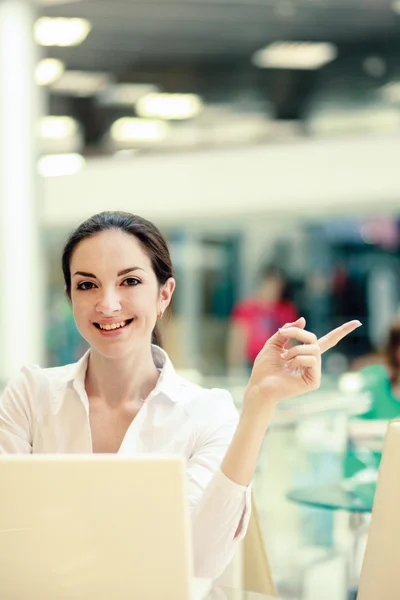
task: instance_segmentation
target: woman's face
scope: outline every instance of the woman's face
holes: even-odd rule
[[[261,296],[267,300],[274,302],[277,302],[281,299],[284,287],[284,283],[282,279],[277,275],[267,275],[264,279],[261,285]]]
[[[176,281],[171,278],[160,288],[149,257],[143,249],[136,237],[119,230],[108,230],[85,239],[77,245],[70,261],[71,281],[71,300],[75,322],[80,333],[90,346],[104,356],[112,358],[120,358],[149,345],[158,314],[164,312],[170,302]]]

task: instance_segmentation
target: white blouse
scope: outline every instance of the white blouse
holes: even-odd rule
[[[155,453],[177,454],[185,458],[188,484],[188,501],[191,514],[194,552],[194,572],[197,577],[217,578],[231,561],[238,544],[246,532],[251,510],[251,488],[235,484],[222,473],[220,465],[238,424],[238,415],[229,392],[219,389],[205,389],[177,375],[166,353],[160,347],[152,346],[154,362],[161,372],[158,382],[129,426],[118,453],[132,455]],[[88,351],[78,363],[54,368],[24,367],[18,376],[7,385],[0,400],[0,453],[93,453],[89,416],[89,404],[84,385],[89,353]]]

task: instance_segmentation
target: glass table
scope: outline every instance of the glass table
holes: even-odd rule
[[[299,489],[292,490],[286,495],[287,499],[300,505],[336,511],[343,510],[350,513],[349,525],[352,535],[352,546],[347,566],[347,585],[348,591],[357,587],[358,574],[356,567],[358,553],[362,537],[368,532],[369,520],[365,515],[371,513],[376,489],[376,482],[360,483],[353,483],[351,479],[335,483],[314,485]]]
[[[316,478],[307,485],[290,490],[286,495],[287,499],[298,504],[314,508],[333,510],[343,510],[353,513],[370,513],[372,509],[376,486],[376,482],[381,458],[381,451],[371,451],[366,448],[356,448],[350,447],[347,451],[336,455],[332,454],[331,460],[338,464],[338,474],[341,479],[317,484]]]
[[[315,508],[334,510],[343,510],[354,513],[370,513],[372,509],[376,486],[375,482],[366,483],[362,483],[349,487],[345,485],[346,479],[342,482],[310,486],[305,488],[291,490],[287,495],[288,500],[304,505]]]

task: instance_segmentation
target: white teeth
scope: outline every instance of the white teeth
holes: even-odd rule
[[[123,322],[109,324],[105,325],[101,324],[99,324],[100,329],[110,331],[108,330],[112,330],[123,327],[126,325],[126,321],[121,321]]]

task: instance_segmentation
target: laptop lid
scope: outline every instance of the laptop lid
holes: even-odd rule
[[[370,526],[368,532],[367,545],[363,563],[357,600],[392,600],[400,596],[400,444],[400,420],[390,422],[386,435],[380,467]]]
[[[1,567],[0,596],[12,600],[34,598],[45,600],[83,599],[88,600],[162,599],[187,600],[192,596],[192,558],[189,517],[186,503],[185,468],[183,460],[177,457],[127,457],[116,455],[38,455],[0,455],[0,563]]]

